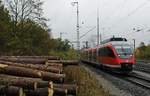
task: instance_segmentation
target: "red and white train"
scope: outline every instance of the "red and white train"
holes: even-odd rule
[[[100,67],[106,68],[111,70],[116,71],[120,73],[127,73],[131,72],[135,63],[135,61],[133,49],[130,44],[129,44],[125,38],[118,38],[115,37],[108,39],[102,42],[101,44],[94,48],[89,48],[83,49],[81,53],[82,57],[82,61],[93,62],[96,64],[98,64],[102,66]]]

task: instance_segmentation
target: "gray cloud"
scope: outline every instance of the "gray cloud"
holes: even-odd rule
[[[97,8],[98,7],[99,8],[100,20],[100,31],[102,34],[104,39],[108,38],[113,35],[118,36],[123,36],[128,38],[130,42],[133,42],[132,39],[135,38],[137,43],[136,45],[137,45],[142,41],[146,42],[147,44],[150,40],[150,32],[147,32],[148,29],[150,29],[150,18],[149,20],[150,15],[149,11],[150,7],[150,1],[148,0],[77,0],[79,1],[80,15],[80,24],[81,26],[80,31],[80,35],[84,34],[87,31],[91,28],[95,26],[96,26]],[[59,33],[62,32],[68,33],[63,35],[63,38],[69,39],[71,41],[75,41],[76,39],[76,7],[71,5],[72,0],[44,0],[45,2],[44,6],[43,7],[45,12],[45,16],[49,18],[50,18],[50,26],[53,30],[53,35],[55,38],[59,37]],[[82,41],[88,40],[88,39],[93,37],[93,35],[96,35],[96,29],[85,35],[87,36],[82,39]],[[137,32],[133,32],[132,28],[144,28],[145,30],[138,33]],[[84,22],[84,24],[81,23]]]

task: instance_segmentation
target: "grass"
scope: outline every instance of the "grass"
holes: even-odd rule
[[[68,66],[64,68],[64,73],[65,73],[67,77],[65,81],[68,82],[72,83],[76,83],[78,85],[77,96],[111,96],[109,93],[105,92],[104,91],[104,90],[100,84],[98,84],[98,82],[94,76],[90,76],[92,75],[89,73],[83,68],[79,66]]]

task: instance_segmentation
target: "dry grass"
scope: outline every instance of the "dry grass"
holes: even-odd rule
[[[78,85],[78,89],[77,96],[110,96],[109,93],[104,92],[103,88],[99,85],[101,84],[98,84],[98,82],[95,78],[95,77],[90,75],[90,73],[89,73],[83,68],[79,66],[68,66],[64,68],[64,71],[67,76],[66,80],[65,80],[66,82],[75,83]]]

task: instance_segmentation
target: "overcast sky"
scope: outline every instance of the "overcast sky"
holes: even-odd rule
[[[131,42],[133,42],[133,38],[137,39],[136,40],[136,45],[139,45],[140,42],[143,41],[147,44],[150,40],[150,31],[148,31],[150,28],[150,10],[149,12],[150,6],[150,0],[78,0],[79,4],[79,8],[80,16],[79,14],[80,20],[80,36],[81,36],[85,33],[92,28],[94,28],[96,25],[97,12],[97,8],[99,8],[100,26],[100,32],[102,35],[102,39],[105,39],[110,37],[114,35],[117,36],[121,36],[125,37]],[[42,0],[45,1],[45,2],[43,6],[45,14],[46,17],[50,19],[49,26],[52,30],[53,37],[56,38],[60,37],[60,32],[61,32],[65,33],[62,35],[63,39],[68,39],[71,41],[76,41],[76,6],[71,6],[71,2],[75,0]],[[96,40],[96,32],[97,34],[96,28],[95,28],[80,40],[83,41],[92,41]],[[144,29],[139,32],[136,32],[132,29],[134,28],[137,30],[142,29]]]

